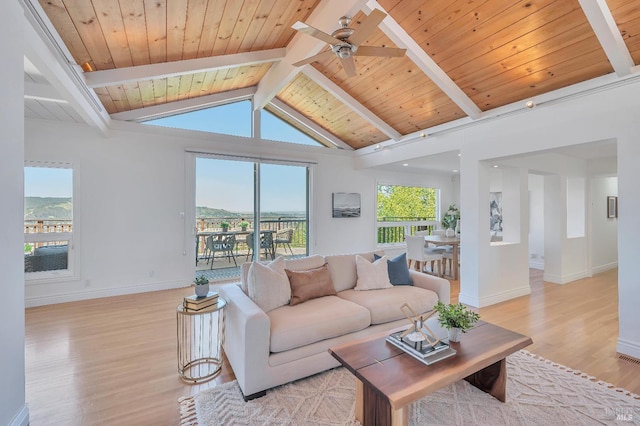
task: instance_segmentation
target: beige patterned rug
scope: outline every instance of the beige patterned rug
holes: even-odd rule
[[[502,403],[464,381],[457,382],[411,405],[409,416],[409,425],[600,425],[605,424],[640,425],[640,397],[636,395],[547,360],[525,351],[521,351],[508,357],[507,403]],[[355,393],[354,378],[345,368],[338,368],[273,389],[264,397],[245,403],[235,381],[180,399],[182,426],[237,425],[358,425],[354,419]]]

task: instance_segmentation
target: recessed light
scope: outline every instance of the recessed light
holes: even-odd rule
[[[426,133],[425,132],[421,132],[420,136],[423,138],[427,137],[426,136]]]
[[[405,167],[409,165],[408,163],[403,163],[404,168]]]
[[[460,171],[456,169],[455,169],[451,171],[454,173],[458,173]]]
[[[461,157],[461,153],[456,154],[459,156],[457,157]]]
[[[535,106],[535,104],[533,100],[528,100],[525,104],[526,107],[530,109],[534,108]]]
[[[500,166],[496,165],[491,166],[494,168],[498,168]]]

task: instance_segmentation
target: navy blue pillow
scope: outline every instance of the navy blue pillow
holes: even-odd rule
[[[390,281],[392,285],[414,285],[411,277],[409,271],[406,258],[406,253],[403,253],[392,259],[388,259],[387,266],[388,264],[388,273]],[[374,261],[379,259],[382,257],[374,253]]]

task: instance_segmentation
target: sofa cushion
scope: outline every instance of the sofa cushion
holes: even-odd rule
[[[391,258],[387,260],[388,270],[389,279],[392,285],[413,285],[413,281],[410,275],[407,262],[406,252],[391,259]],[[382,257],[374,253],[374,261]]]
[[[293,259],[285,259],[285,269],[293,271],[304,271],[321,267],[325,264],[325,260],[323,256],[319,255],[313,255],[305,257]]]
[[[334,255],[326,256],[325,259],[328,265],[336,291],[338,292],[354,288],[357,280],[357,272],[355,254],[345,254],[343,255]],[[373,261],[373,253],[362,253],[361,255],[371,262]]]
[[[291,298],[291,290],[288,278],[284,268],[285,263],[283,257],[278,257],[272,262],[265,264],[254,262],[250,266],[247,279],[248,283],[248,295],[258,306],[266,312],[268,312],[278,307],[288,304]]]
[[[391,288],[373,291],[362,291],[348,290],[338,293],[338,297],[351,301],[368,309],[370,313],[372,325],[385,323],[399,319],[406,317],[401,310],[402,305],[406,303],[411,307],[416,314],[421,314],[432,310],[438,299],[437,294],[433,291],[411,286],[394,286]]]
[[[290,283],[291,293],[291,298],[290,305],[293,306],[308,300],[324,296],[336,295],[332,280],[326,264],[319,268],[303,271],[293,271],[285,269],[286,274]]]
[[[360,255],[356,255],[357,278],[357,282],[354,290],[361,291],[383,289],[393,287],[389,280],[387,261],[387,257],[383,256],[373,262],[369,261]]]
[[[332,338],[367,328],[370,324],[370,313],[366,308],[336,296],[326,296],[319,298],[313,299],[301,304],[293,306],[288,305],[280,307],[269,312],[271,338],[270,347],[270,352],[280,352],[303,346],[323,340]]]

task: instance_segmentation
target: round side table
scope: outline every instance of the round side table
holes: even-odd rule
[[[223,298],[218,298],[217,304],[199,311],[188,310],[181,304],[176,307],[177,327],[177,343],[178,373],[183,380],[193,383],[199,383],[212,379],[220,372],[222,364],[222,346],[224,335],[224,309],[226,302]]]

